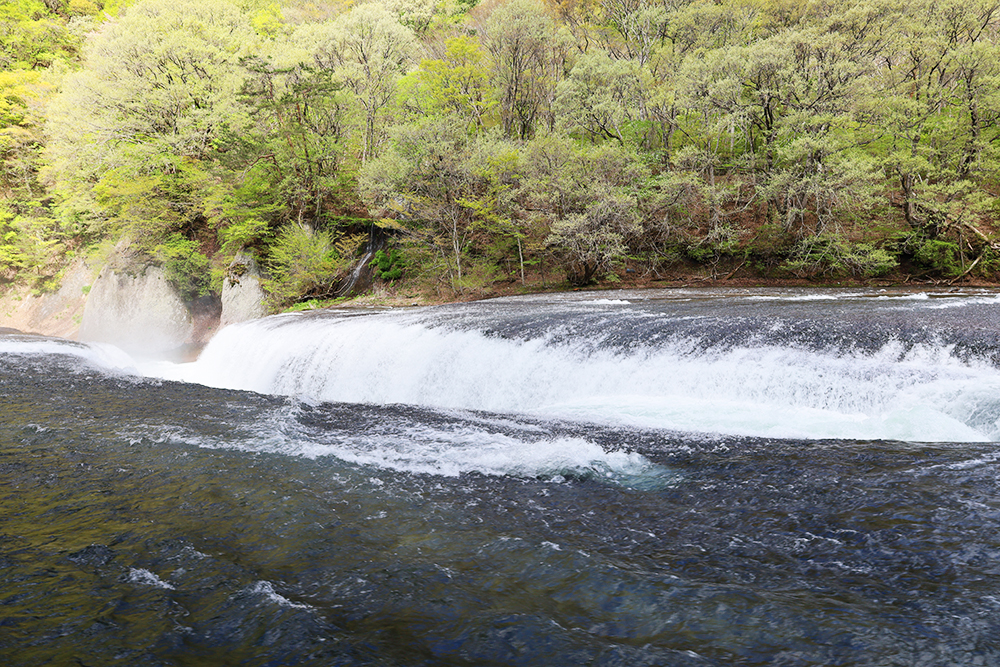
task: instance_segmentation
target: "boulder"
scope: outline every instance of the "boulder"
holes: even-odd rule
[[[95,341],[112,343],[128,351],[149,354],[161,354],[191,343],[195,327],[192,313],[176,288],[168,281],[162,268],[149,266],[129,272],[106,266],[98,276],[89,293],[77,339],[83,341]]]
[[[249,254],[241,252],[233,260],[226,272],[221,295],[222,309],[220,327],[263,317],[268,314],[266,303],[267,295],[261,285],[262,274],[256,261]]]

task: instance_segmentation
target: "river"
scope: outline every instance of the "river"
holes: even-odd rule
[[[1000,297],[993,291],[919,292],[760,289],[629,291],[532,296],[428,308],[321,311],[277,316],[225,328],[191,364],[132,357],[110,346],[21,335],[0,335],[0,665],[338,665],[403,666],[1000,665]]]

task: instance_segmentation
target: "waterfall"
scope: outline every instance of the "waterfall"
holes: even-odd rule
[[[812,325],[666,314],[632,307],[607,299],[580,309],[525,316],[525,309],[502,311],[484,305],[369,314],[344,313],[283,315],[229,327],[216,336],[196,363],[157,371],[168,377],[215,386],[328,401],[375,404],[403,404],[516,413],[564,419],[617,423],[682,431],[791,438],[872,438],[929,441],[979,441],[1000,439],[1000,373],[989,357],[997,348],[979,343],[980,356],[956,356],[956,344],[918,327],[915,334],[875,326],[853,338],[814,331]]]
[[[365,276],[365,271],[374,256],[385,244],[385,237],[383,233],[376,233],[376,229],[373,227],[370,233],[369,239],[365,247],[365,253],[362,258],[355,266],[347,277],[342,282],[335,292],[338,297],[349,296],[354,293],[358,285]]]
[[[349,275],[343,282],[337,291],[337,296],[347,296],[351,294],[361,279],[364,271],[370,261],[377,251],[375,247],[369,246],[368,250],[361,260],[356,265]]]

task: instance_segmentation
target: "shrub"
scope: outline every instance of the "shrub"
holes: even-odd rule
[[[163,266],[166,276],[178,289],[184,298],[190,300],[209,293],[209,260],[200,250],[197,241],[186,238],[181,233],[173,233],[153,249],[153,255]]]
[[[960,249],[956,243],[932,239],[928,239],[921,244],[914,254],[914,261],[945,276],[957,276],[963,272],[960,262]]]
[[[311,293],[324,292],[329,288],[339,267],[338,257],[330,236],[326,231],[315,231],[295,225],[291,225],[280,231],[270,248],[267,266],[270,277],[264,281],[264,286],[276,301],[283,303],[296,300]]]
[[[248,219],[240,220],[219,228],[218,236],[223,254],[227,257],[234,256],[241,249],[252,245],[269,236],[269,224],[257,218]]]
[[[845,274],[868,277],[874,277],[884,275],[898,266],[896,258],[883,248],[878,248],[866,243],[852,243],[838,236],[825,235],[801,241],[793,250],[790,257],[783,263],[782,268],[797,275],[821,274],[840,275]]]
[[[600,201],[591,206],[583,214],[574,214],[553,222],[547,242],[562,264],[570,284],[585,285],[612,269],[614,262],[624,259],[626,254],[626,237],[636,234],[639,227],[634,208],[623,198]]]
[[[381,249],[375,253],[373,259],[378,277],[386,281],[393,281],[401,277],[406,264],[401,252],[397,248],[392,248],[387,252]]]

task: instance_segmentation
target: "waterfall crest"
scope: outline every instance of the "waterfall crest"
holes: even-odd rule
[[[327,401],[376,404],[404,404],[517,413],[677,430],[787,438],[872,438],[923,441],[976,441],[1000,439],[1000,374],[992,360],[996,352],[993,340],[967,340],[961,345],[920,325],[911,331],[879,325],[851,336],[814,326],[816,322],[705,316],[628,307],[628,301],[605,300],[555,312],[475,306],[368,314],[284,315],[230,327],[218,334],[195,364],[171,367],[163,376],[214,386]]]

